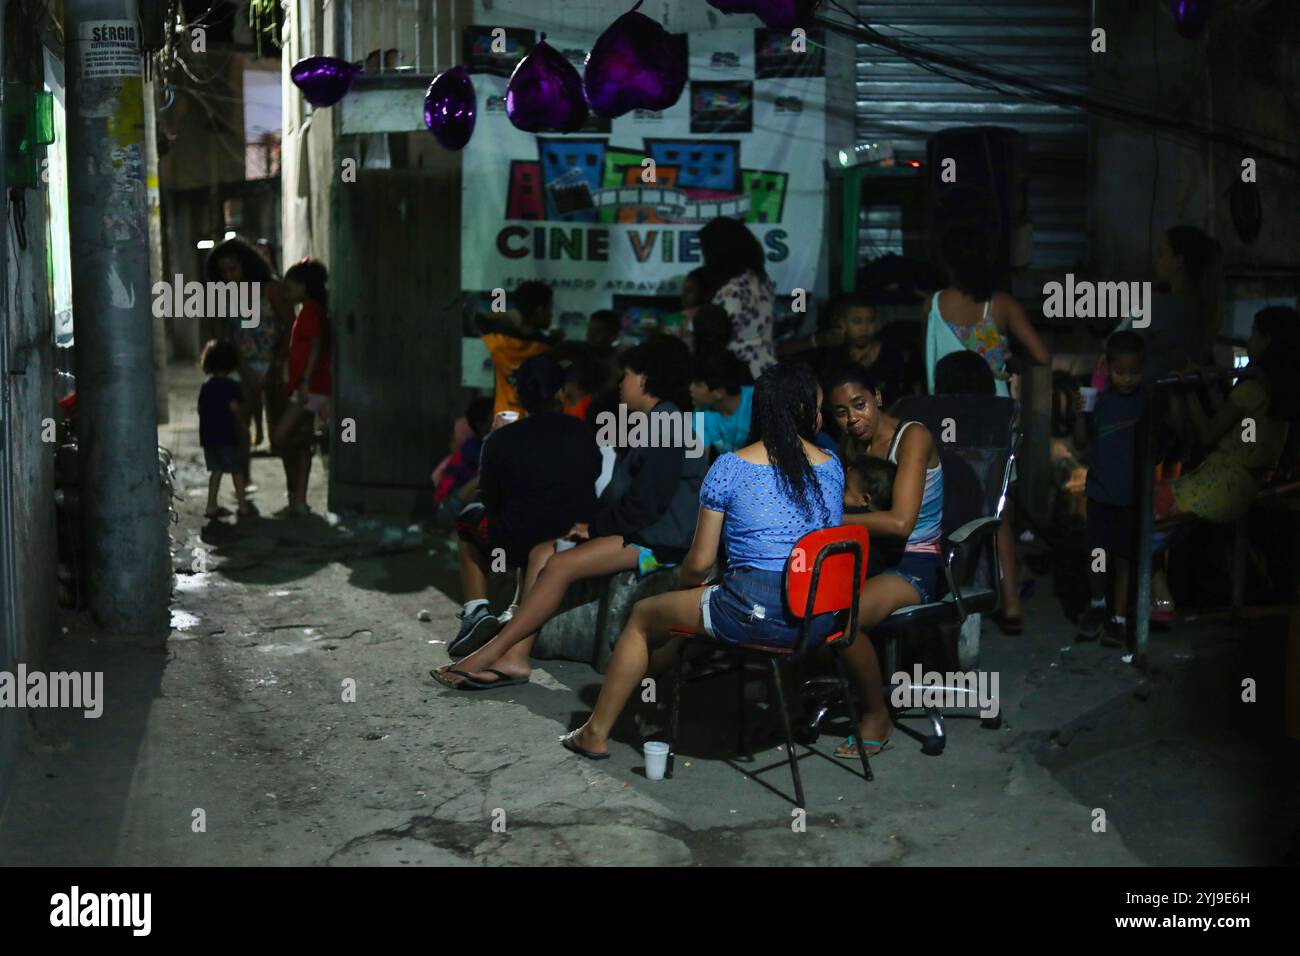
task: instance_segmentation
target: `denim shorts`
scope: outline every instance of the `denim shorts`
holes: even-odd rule
[[[787,617],[784,609],[782,572],[751,568],[735,568],[727,571],[721,584],[706,588],[701,597],[701,610],[705,629],[710,636],[728,643],[739,644],[759,643],[786,646],[794,645],[800,636],[801,622]],[[813,619],[809,631],[809,645],[813,646],[822,642],[837,629],[836,614],[825,614]]]
[[[882,574],[893,574],[905,580],[915,588],[919,596],[918,604],[926,604],[938,600],[940,562],[939,555],[935,553],[905,551],[899,560],[891,566],[882,570]]]

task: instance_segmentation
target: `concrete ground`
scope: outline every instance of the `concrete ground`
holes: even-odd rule
[[[733,685],[726,677],[687,688],[675,780],[648,781],[637,747],[663,723],[660,706],[633,701],[610,761],[593,765],[562,750],[556,738],[588,713],[600,676],[579,663],[538,662],[531,685],[478,696],[444,691],[427,677],[456,629],[455,551],[443,534],[368,520],[266,517],[204,528],[206,482],[194,413],[198,376],[173,369],[172,420],[159,439],[176,454],[182,521],[175,529],[174,629],[166,642],[106,638],[81,615],[66,614],[50,668],[104,671],[106,705],[98,721],[67,712],[37,712],[0,827],[0,864],[333,865],[849,864],[994,865],[1259,864],[1280,860],[1296,830],[1294,756],[1282,740],[1276,704],[1239,705],[1241,677],[1258,675],[1262,702],[1282,671],[1278,627],[1236,633],[1216,625],[1185,625],[1157,638],[1152,671],[1144,675],[1098,645],[1073,646],[1072,630],[1044,579],[1025,607],[1032,627],[1016,639],[985,623],[982,668],[999,673],[1004,726],[988,731],[973,720],[949,720],[947,751],[931,758],[901,732],[874,763],[875,781],[868,785],[832,760],[811,756],[801,761],[808,800],[806,828],[797,827],[784,757],[770,737],[752,762],[733,764]],[[264,516],[283,504],[279,461],[259,457],[252,467]],[[318,468],[312,483],[312,507],[324,513],[325,479]],[[739,772],[773,764],[758,783]],[[751,725],[761,724],[765,703],[754,700]],[[827,753],[839,738],[822,736]]]

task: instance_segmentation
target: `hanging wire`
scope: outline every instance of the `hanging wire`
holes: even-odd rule
[[[1214,127],[1171,118],[1098,99],[1094,96],[1077,94],[978,63],[969,62],[943,53],[922,50],[881,33],[864,22],[837,0],[827,0],[828,4],[852,20],[849,25],[830,19],[824,13],[817,16],[816,20],[834,31],[892,51],[923,69],[952,80],[1003,94],[1085,111],[1145,127],[1154,126],[1229,146],[1286,167],[1300,169],[1300,160],[1228,132],[1221,123]],[[1270,139],[1294,147],[1294,143],[1251,130],[1247,135],[1256,139]]]

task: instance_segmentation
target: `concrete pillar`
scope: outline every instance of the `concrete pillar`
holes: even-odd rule
[[[73,306],[75,319],[80,465],[89,608],[97,621],[108,630],[125,633],[167,633],[170,560],[158,462],[147,205],[143,86],[135,3],[124,0],[68,0],[66,11],[68,163]]]

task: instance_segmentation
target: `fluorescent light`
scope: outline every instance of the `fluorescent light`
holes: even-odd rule
[[[207,239],[198,241],[195,247],[200,250],[206,250],[214,248],[216,244],[214,240]]]
[[[237,234],[235,231],[227,231],[223,237],[223,241],[227,241],[235,238]]]

